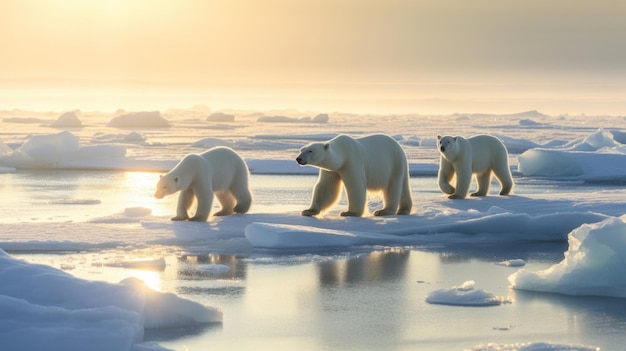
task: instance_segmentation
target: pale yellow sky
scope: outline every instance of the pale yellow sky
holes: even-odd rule
[[[533,0],[523,1],[482,0],[460,1],[416,0],[79,0],[0,0],[0,98],[0,109],[12,108],[36,101],[68,104],[64,109],[96,107],[111,108],[135,104],[137,108],[165,104],[206,104],[212,107],[303,108],[322,110],[336,109],[359,112],[493,112],[486,109],[554,109],[547,113],[626,113],[626,1]]]

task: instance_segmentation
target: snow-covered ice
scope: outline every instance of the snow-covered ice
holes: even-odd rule
[[[13,258],[0,249],[0,278],[4,283],[0,285],[0,339],[3,345],[13,350],[71,350],[83,347],[92,350],[137,350],[133,345],[141,345],[145,328],[181,327],[209,323],[221,323],[223,313],[218,309],[180,298],[172,294],[153,291],[140,280],[133,278],[126,279],[117,284],[82,280],[49,266],[28,264]]]
[[[27,263],[1,253],[0,274],[12,282],[1,287],[2,314],[2,340],[18,345],[25,335],[37,335],[23,349],[40,346],[58,336],[61,346],[102,344],[102,349],[145,350],[182,347],[179,341],[145,337],[153,328],[182,326],[188,331],[203,323],[220,321],[219,309],[225,305],[224,318],[238,321],[239,335],[226,322],[222,333],[200,333],[198,344],[213,341],[218,348],[236,347],[252,341],[266,349],[261,333],[293,341],[287,346],[304,348],[313,337],[318,344],[311,349],[353,346],[347,338],[337,336],[333,330],[367,339],[362,349],[397,347],[398,343],[434,340],[433,349],[465,348],[508,349],[584,350],[615,343],[594,330],[599,316],[560,295],[626,297],[626,283],[621,275],[626,257],[623,181],[626,177],[626,120],[608,116],[552,117],[533,112],[517,115],[452,115],[444,129],[440,123],[442,116],[359,116],[347,114],[308,114],[225,112],[226,118],[193,109],[115,114],[80,112],[81,128],[72,117],[58,118],[59,113],[0,112],[4,127],[0,133],[0,173],[4,187],[3,205],[0,209],[0,249],[36,261],[35,253],[62,257],[49,266]],[[320,218],[301,217],[300,211],[308,205],[317,170],[298,166],[294,160],[299,148],[310,141],[327,140],[342,132],[358,136],[376,132],[392,135],[408,153],[415,206],[410,216],[343,218],[338,215],[346,200]],[[170,170],[183,155],[219,145],[229,146],[240,152],[249,165],[255,201],[249,214],[212,218],[206,223],[170,222],[177,199],[156,202],[151,197],[159,172]],[[443,196],[436,185],[438,159],[435,136],[442,133],[469,135],[487,133],[500,137],[509,150],[516,186],[513,195],[452,201]],[[445,322],[466,320],[452,307],[425,303],[423,295],[438,303],[468,305],[473,301],[511,301],[495,309],[472,309],[489,312],[457,340],[449,340],[440,333]],[[588,317],[577,332],[563,327],[569,320],[545,320],[534,329],[531,322],[542,311],[524,312],[515,309],[519,304],[532,311],[538,300],[558,317],[569,311]],[[159,293],[132,276],[160,275],[167,293]],[[543,247],[557,244],[566,257],[542,259]],[[625,317],[618,309],[609,313],[615,331],[622,333]],[[482,322],[492,325],[516,325],[509,330],[490,335],[480,328]],[[396,334],[409,325],[432,335]],[[378,318],[374,321],[357,312],[364,306],[373,309]],[[303,308],[310,317],[301,329],[295,329]],[[140,250],[166,250],[147,257],[132,256]],[[50,125],[56,120],[66,123],[65,130],[51,132]],[[103,270],[120,278],[96,282]],[[79,261],[84,254],[99,257],[92,265]],[[286,309],[264,310],[279,298]],[[380,206],[380,197],[370,196],[369,210]],[[243,296],[259,304],[232,305]],[[548,322],[557,327],[553,334],[541,334]],[[475,280],[479,287],[455,284]],[[430,325],[419,318],[422,313],[429,314]],[[521,327],[510,321],[518,318],[526,321]],[[392,306],[394,317],[382,317]],[[286,117],[260,121],[261,116]],[[505,253],[520,246],[531,249]],[[579,340],[566,339],[583,332]],[[538,297],[527,291],[546,292]]]
[[[624,272],[626,268],[626,216],[612,217],[599,223],[589,224],[584,224],[570,233],[568,237],[569,247],[565,254],[564,260],[550,268],[535,272],[531,272],[523,269],[510,276],[509,280],[513,288],[523,290],[551,292],[569,295],[585,295],[610,296],[626,298],[626,276]]]

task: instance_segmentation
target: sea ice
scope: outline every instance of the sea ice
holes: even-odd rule
[[[115,117],[109,122],[108,126],[119,128],[165,128],[170,127],[170,123],[166,119],[162,117],[159,111],[144,111],[140,112],[130,113]]]
[[[186,327],[209,323],[219,323],[223,320],[221,310],[184,299],[170,293],[162,293],[149,289],[140,279],[128,278],[117,284],[78,279],[62,271],[46,265],[35,265],[16,260],[0,249],[0,279],[11,284],[0,284],[0,337],[5,348],[8,344],[12,350],[131,350],[134,345],[141,345],[145,328]],[[154,349],[157,345],[145,345]]]
[[[446,288],[433,291],[426,297],[425,301],[432,304],[438,304],[462,306],[492,306],[499,305],[506,301],[506,299],[502,297],[498,297],[482,289],[475,288],[475,281],[467,281],[459,286],[455,286],[451,288]]]
[[[565,258],[559,263],[547,269],[535,272],[531,272],[525,269],[520,270],[508,277],[510,284],[514,289],[557,293],[569,295],[584,295],[626,297],[626,276],[624,272],[626,268],[626,216],[609,218],[599,223],[591,224],[584,224],[569,234],[569,247],[565,254]]]
[[[71,111],[63,114],[56,120],[49,125],[50,127],[57,128],[79,128],[83,127],[83,124],[76,114],[76,111]]]

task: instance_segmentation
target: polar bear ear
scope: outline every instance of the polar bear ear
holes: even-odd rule
[[[453,140],[456,141],[457,141],[457,137],[454,137]]]
[[[325,143],[324,145],[324,149],[327,150],[329,149],[330,145],[329,143]]]
[[[439,133],[437,136],[438,141],[439,139],[440,141],[442,137]]]

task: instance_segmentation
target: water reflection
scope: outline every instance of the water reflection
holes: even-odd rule
[[[244,295],[245,291],[245,285],[233,285],[232,282],[246,281],[248,268],[246,261],[239,256],[222,254],[184,254],[177,257],[178,268],[176,272],[178,280],[182,282],[177,288],[178,293],[186,295],[213,296],[223,296],[236,297]],[[184,284],[188,282],[193,284]]]
[[[389,249],[382,251],[377,251],[357,257],[344,260],[332,260],[318,264],[319,278],[321,286],[340,286],[346,284],[351,284],[365,282],[375,282],[402,279],[405,273],[405,268],[410,254],[410,250],[398,248],[396,249]]]

